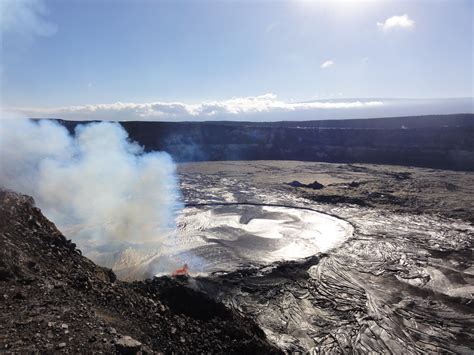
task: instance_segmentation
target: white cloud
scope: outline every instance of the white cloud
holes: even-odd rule
[[[383,102],[377,101],[352,100],[350,101],[332,100],[305,102],[288,102],[278,99],[275,94],[269,93],[264,95],[244,97],[235,97],[230,99],[218,101],[207,101],[200,103],[192,104],[177,102],[123,103],[100,104],[92,105],[72,106],[44,109],[45,108],[32,109],[26,108],[8,109],[23,116],[30,117],[53,117],[77,120],[146,120],[195,120],[228,119],[238,120],[254,118],[271,119],[280,114],[291,113],[298,114],[305,113],[310,116],[319,112],[323,112],[353,109],[373,108],[383,106]]]
[[[334,63],[332,60],[328,60],[326,61],[323,63],[322,63],[320,67],[324,69],[331,67],[331,66],[335,64]]]
[[[49,36],[54,34],[57,29],[56,25],[45,20],[44,18],[48,11],[43,1],[41,0],[0,0],[0,33],[11,33],[25,37],[30,39],[35,36]]]
[[[397,16],[393,16],[389,18],[388,18],[383,22],[377,22],[377,26],[382,29],[384,30],[388,30],[396,28],[408,29],[412,29],[415,25],[415,21],[410,18],[407,14],[403,14],[405,15]]]

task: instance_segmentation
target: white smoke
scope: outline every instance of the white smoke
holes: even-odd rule
[[[32,37],[37,36],[49,36],[54,34],[57,30],[57,26],[54,24],[47,21],[44,16],[48,14],[48,10],[43,0],[0,0],[0,33],[12,33],[31,40]]]
[[[145,153],[139,145],[130,141],[125,130],[117,123],[93,123],[77,126],[74,137],[61,125],[53,121],[35,121],[23,119],[13,119],[0,121],[0,185],[33,196],[45,215],[57,224],[59,228],[93,259],[106,245],[109,251],[123,249],[131,245],[152,245],[157,249],[170,231],[174,229],[175,217],[181,207],[175,165],[168,154],[160,152]]]

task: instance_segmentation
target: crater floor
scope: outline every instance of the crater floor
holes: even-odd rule
[[[472,217],[474,213],[474,174],[427,169],[360,164],[356,165],[273,161],[221,162],[184,164],[179,167],[183,193],[188,205],[238,203],[276,205],[309,208],[336,217],[353,228],[351,236],[326,248],[316,244],[311,252],[319,248],[313,257],[298,261],[276,262],[267,266],[252,265],[233,272],[197,278],[196,284],[209,294],[256,320],[272,341],[284,350],[320,352],[393,352],[400,353],[439,352],[473,353],[474,345],[474,270],[473,263],[474,229]],[[210,213],[210,225],[217,228],[215,236],[223,246],[227,240],[234,241],[232,233],[218,228],[223,224],[207,207],[195,213]],[[308,184],[317,181],[325,186],[321,189],[295,188],[286,184],[295,180]],[[213,210],[219,217],[240,207],[234,205]],[[258,221],[253,230],[267,231],[263,222]]]

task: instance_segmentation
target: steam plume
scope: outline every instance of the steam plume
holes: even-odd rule
[[[158,248],[166,232],[173,229],[175,216],[180,207],[175,165],[168,154],[160,152],[145,153],[139,145],[128,140],[127,132],[118,124],[101,122],[78,126],[73,137],[63,126],[53,121],[34,121],[23,119],[12,119],[0,121],[0,185],[33,196],[37,204],[49,218],[86,252],[92,255],[101,246],[154,244]]]

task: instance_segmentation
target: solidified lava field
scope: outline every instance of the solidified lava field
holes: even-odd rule
[[[188,245],[188,250],[208,272],[236,270],[197,277],[193,285],[245,315],[253,318],[274,344],[287,351],[338,352],[444,352],[471,353],[474,348],[473,296],[474,292],[473,241],[474,174],[427,169],[360,164],[356,165],[270,161],[222,162],[181,164],[179,170],[186,206],[182,235],[190,237],[185,228],[201,223],[195,237],[196,245]],[[295,179],[304,185],[316,180],[325,187],[317,190],[287,185]],[[293,242],[289,235],[303,243],[304,247],[291,253]]]

